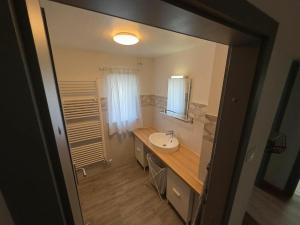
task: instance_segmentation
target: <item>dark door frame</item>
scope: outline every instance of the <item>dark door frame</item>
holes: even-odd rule
[[[45,128],[50,123],[47,116],[43,116],[48,112],[39,110],[38,102],[45,101],[44,95],[36,95],[36,89],[43,83],[34,82],[39,85],[34,87],[31,81],[31,77],[20,33],[17,24],[14,6],[11,1],[0,1],[0,27],[1,33],[0,38],[1,70],[1,74],[5,74],[2,81],[0,90],[2,98],[1,105],[1,125],[2,129],[0,166],[1,170],[0,181],[0,188],[14,223],[17,225],[66,224],[66,220],[63,213],[62,201],[60,199],[59,192],[63,193],[63,189],[58,190],[58,179],[59,174],[54,175],[53,164],[53,159],[58,159],[55,151],[49,151],[55,148],[55,144],[51,141],[53,133]]]
[[[287,182],[284,188],[284,194],[289,198],[291,198],[294,194],[299,182],[300,182],[300,149],[299,149],[296,160],[295,161],[292,169]]]
[[[266,150],[263,157],[257,176],[256,181],[256,186],[277,196],[284,198],[288,198],[292,197],[299,181],[300,175],[300,149],[286,184],[284,188],[280,189],[271,184],[264,179],[272,154]],[[300,60],[293,60],[291,64],[289,72],[281,97],[273,123],[271,133],[270,135],[275,135],[279,133],[280,129],[292,91],[293,91],[294,84],[297,76],[299,76],[300,66]]]
[[[226,88],[223,90],[215,143],[212,167],[209,174],[209,187],[206,199],[205,211],[203,219],[205,224],[216,225],[227,224],[229,217],[240,174],[257,108],[261,91],[273,45],[278,25],[275,21],[245,1],[212,1],[206,0],[164,1],[154,0],[150,3],[146,0],[119,0],[101,1],[57,0],[59,2],[111,15],[157,27],[193,36],[230,45],[230,56],[228,60],[224,84]],[[45,40],[38,40],[38,36],[44,37],[44,31],[35,27],[42,19],[37,12],[28,9],[35,1],[29,1],[6,0],[14,5],[12,16],[16,18],[16,28],[20,33],[20,40],[23,44],[26,63],[29,68],[32,85],[35,91],[35,97],[38,101],[39,114],[47,121],[43,123],[44,129],[51,133],[47,138],[48,142],[53,144],[51,151],[59,151],[58,144],[54,137],[58,131],[51,123],[51,112],[49,112],[47,95],[44,90],[43,81],[46,75],[52,76],[44,73],[40,59],[41,54],[47,52],[47,48],[44,44]],[[50,158],[60,195],[58,201],[62,202],[64,198],[70,200],[66,192],[67,184],[59,160],[56,155]],[[64,206],[62,216],[73,219],[71,207]],[[9,191],[4,196],[9,203],[17,201]],[[245,76],[245,82],[236,83],[235,79],[241,81],[241,73]],[[12,216],[18,217],[18,210],[12,209]],[[231,127],[234,132],[229,132],[223,127]],[[66,142],[61,136],[61,130],[59,136],[61,141]],[[232,114],[236,115],[236,119],[232,121]],[[68,220],[69,224],[74,224],[74,221]]]

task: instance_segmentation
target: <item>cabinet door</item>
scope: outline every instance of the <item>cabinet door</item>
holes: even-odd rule
[[[190,187],[179,177],[172,171],[168,168],[167,183],[167,198],[168,200],[173,206],[183,219],[185,222],[189,222],[191,217],[192,206],[193,198],[193,193]]]
[[[141,165],[145,168],[147,166],[147,162],[145,154],[144,146],[142,142],[137,138],[135,136],[135,154],[136,158]]]

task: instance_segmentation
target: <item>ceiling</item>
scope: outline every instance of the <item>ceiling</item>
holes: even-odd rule
[[[156,57],[181,51],[201,45],[208,42],[200,39],[165,30],[106,15],[65,5],[49,1],[42,1],[42,4],[45,10],[50,37],[52,45],[59,47],[72,48],[122,54],[127,54],[146,57]],[[116,43],[112,40],[113,35],[120,32],[130,32],[136,35],[140,38],[140,42],[138,44],[131,46],[123,46]]]

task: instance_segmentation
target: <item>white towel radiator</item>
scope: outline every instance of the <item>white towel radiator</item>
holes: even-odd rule
[[[76,169],[84,168],[86,166],[102,161],[106,161],[106,157],[103,119],[99,94],[96,81],[59,81],[59,89],[61,97],[64,117],[66,126],[67,134],[71,152],[72,159]]]

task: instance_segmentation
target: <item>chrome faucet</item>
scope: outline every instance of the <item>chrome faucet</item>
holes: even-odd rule
[[[167,135],[170,135],[171,139],[173,139],[175,133],[174,130],[170,130],[164,133]]]

